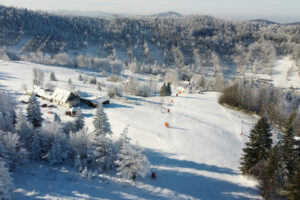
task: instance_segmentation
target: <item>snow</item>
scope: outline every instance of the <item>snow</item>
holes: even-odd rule
[[[211,92],[202,94],[184,94],[177,97],[152,97],[144,98],[129,96],[124,100],[111,100],[111,104],[104,105],[104,110],[107,114],[113,134],[112,138],[117,140],[125,126],[129,125],[128,137],[134,142],[146,149],[146,154],[151,164],[151,171],[156,171],[157,179],[153,180],[148,176],[143,179],[139,178],[134,182],[117,177],[114,173],[107,173],[91,180],[80,178],[77,172],[65,167],[58,167],[48,166],[44,163],[29,162],[17,170],[12,174],[14,179],[16,199],[135,199],[261,199],[257,182],[241,175],[238,169],[242,148],[247,140],[249,131],[257,119],[251,116],[220,106],[217,102],[218,93]],[[15,91],[17,99],[24,98],[24,91],[20,88],[24,82],[31,87],[32,69],[37,66],[46,73],[45,78],[49,77],[50,72],[54,71],[58,80],[56,84],[61,87],[67,84],[67,80],[71,77],[73,86],[91,98],[105,93],[105,91],[99,92],[95,86],[78,81],[78,74],[87,72],[79,69],[40,65],[24,62],[0,62],[0,88]],[[91,130],[95,110],[82,105],[81,109],[85,120],[85,125]],[[74,119],[64,115],[65,108],[58,106],[50,110],[58,113],[64,122]],[[114,84],[107,81],[100,73],[88,72],[107,85]],[[47,119],[49,108],[43,110],[43,117]],[[146,75],[135,75],[141,80],[146,80]],[[24,109],[26,105],[19,104],[19,109]],[[169,129],[164,126],[165,122],[170,124]],[[174,103],[169,102],[173,98]],[[171,112],[165,112],[169,108]]]
[[[300,76],[298,73],[297,66],[295,65],[295,61],[292,60],[287,57],[284,58],[279,60],[278,60],[273,70],[272,78],[273,82],[274,85],[278,87],[283,87],[287,88],[291,87],[300,88]],[[289,75],[287,78],[287,74],[290,69],[291,71],[290,77]]]

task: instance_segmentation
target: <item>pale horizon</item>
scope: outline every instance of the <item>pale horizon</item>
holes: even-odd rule
[[[58,0],[25,0],[27,1],[19,0],[0,0],[0,4],[6,6],[13,6],[19,8],[26,8],[32,10],[53,11],[57,10],[76,11],[83,11],[87,12],[90,11],[105,12],[117,14],[144,15],[148,15],[163,12],[172,11],[177,12],[183,15],[208,15],[223,19],[240,20],[263,19],[269,20],[280,23],[286,23],[300,21],[300,13],[297,8],[300,8],[300,1],[294,0],[288,0],[284,1],[278,0],[212,0],[208,1],[200,0],[154,0],[150,1],[142,0],[84,0],[64,0],[63,2]]]

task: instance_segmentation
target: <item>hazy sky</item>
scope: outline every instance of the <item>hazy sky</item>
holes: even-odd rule
[[[300,0],[0,0],[0,4],[5,5],[32,9],[37,10],[72,10],[95,11],[100,11],[118,13],[141,14],[151,14],[166,11],[175,11],[184,14],[199,14],[210,15],[218,17],[236,19],[250,19],[263,18],[280,22],[285,22],[300,21]]]

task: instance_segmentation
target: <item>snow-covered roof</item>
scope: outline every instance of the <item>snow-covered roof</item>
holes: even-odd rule
[[[32,91],[37,95],[43,97],[48,98],[46,99],[51,99],[51,93],[46,91],[46,90],[42,88],[39,86],[34,86]]]
[[[71,94],[71,91],[65,90],[66,89],[56,88],[52,94],[51,98],[54,100],[55,100],[66,103]]]
[[[109,100],[109,98],[107,97],[95,97],[91,98],[85,98],[85,99],[90,101],[96,104],[98,103],[102,103]]]

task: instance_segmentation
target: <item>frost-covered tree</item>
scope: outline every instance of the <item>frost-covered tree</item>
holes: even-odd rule
[[[5,131],[14,131],[14,123],[16,115],[14,109],[15,105],[15,101],[13,97],[7,93],[0,91],[0,129],[4,130]]]
[[[7,162],[10,167],[10,168],[14,168],[26,162],[27,160],[27,154],[28,156],[26,149],[24,149],[19,139],[19,135],[8,132],[5,132],[1,130],[0,131],[0,141],[2,144],[7,153],[7,158],[8,156]]]
[[[42,70],[35,68],[33,70],[33,85],[42,86],[44,82],[44,72]]]
[[[82,114],[81,110],[79,107],[77,111],[76,110],[74,125],[75,125],[75,129],[73,131],[77,132],[78,131],[83,128],[85,124],[83,115]]]
[[[29,145],[30,153],[30,158],[34,160],[40,160],[42,157],[42,151],[43,147],[42,140],[40,135],[41,135],[39,131],[34,131],[32,135],[32,137]]]
[[[82,129],[77,132],[70,134],[70,140],[69,144],[70,144],[71,153],[74,159],[74,167],[78,169],[81,173],[84,169],[89,168],[90,168],[89,164],[91,163],[89,158],[88,157],[88,153],[90,149],[91,145],[91,141],[89,139],[87,129]]]
[[[50,80],[53,81],[57,81],[56,77],[53,71],[52,73],[51,71],[50,76]]]
[[[15,130],[18,135],[19,135],[21,143],[22,143],[27,150],[31,150],[30,149],[29,147],[32,139],[32,136],[34,131],[32,127],[28,122],[22,113],[21,112],[17,114],[17,121],[15,125]]]
[[[114,160],[112,144],[111,140],[106,136],[104,135],[98,135],[93,139],[91,149],[90,147],[89,154],[88,154],[91,160],[91,164],[90,168],[95,171],[100,172],[103,170],[110,170],[112,167],[114,163]]]
[[[61,164],[66,161],[68,160],[70,151],[69,146],[69,144],[65,134],[61,132],[52,133],[54,134],[52,145],[48,153],[47,154],[47,161],[52,165]]]
[[[33,92],[30,97],[29,102],[27,106],[27,120],[32,124],[34,128],[38,128],[42,126],[42,120],[43,122],[42,114],[40,110],[40,107],[35,94]]]
[[[127,135],[128,134],[128,130],[126,127],[121,136],[120,145],[121,145],[120,150],[117,155],[117,160],[114,162],[117,166],[117,175],[124,178],[131,179],[135,180],[137,176],[144,177],[145,177],[149,170],[149,162],[143,151],[140,147],[131,145],[129,139]]]
[[[96,136],[103,135],[101,136],[111,135],[112,133],[108,119],[105,112],[104,111],[102,103],[99,103],[97,108],[93,122],[94,128],[95,129],[94,132],[95,136]]]
[[[13,181],[9,173],[9,170],[5,162],[0,158],[0,199],[3,200],[10,200],[12,199],[12,195],[14,188]]]

